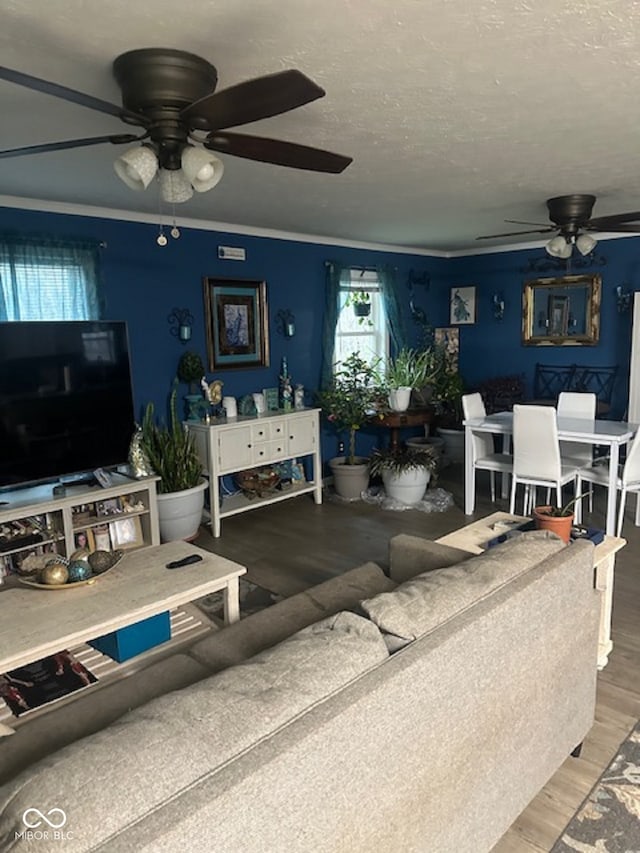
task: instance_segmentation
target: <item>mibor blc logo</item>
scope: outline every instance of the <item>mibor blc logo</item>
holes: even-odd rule
[[[54,807],[44,811],[34,807],[30,807],[23,812],[22,821],[26,829],[22,831],[15,831],[15,839],[34,840],[70,840],[74,833],[62,831],[67,822],[66,813],[60,808]]]

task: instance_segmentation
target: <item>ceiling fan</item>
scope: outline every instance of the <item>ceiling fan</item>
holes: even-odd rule
[[[631,224],[640,220],[640,211],[625,213],[594,218],[590,217],[597,197],[586,194],[572,194],[548,199],[546,203],[552,225],[548,226],[539,223],[523,222],[515,220],[504,220],[516,224],[541,226],[531,230],[482,236],[475,239],[488,239],[538,233],[542,234],[557,231],[557,235],[549,240],[545,248],[550,255],[564,259],[571,257],[574,244],[581,254],[588,255],[598,243],[588,232],[640,233],[640,224]]]
[[[325,96],[324,90],[298,70],[292,69],[252,79],[216,92],[217,70],[209,62],[193,54],[173,49],[147,48],[127,52],[117,57],[113,64],[113,73],[122,92],[122,107],[76,90],[11,69],[0,66],[0,79],[116,117],[125,123],[143,129],[140,134],[123,133],[45,143],[0,151],[0,159],[110,143],[117,144],[140,143],[122,154],[114,163],[117,174],[132,189],[146,189],[157,172],[163,199],[169,202],[184,202],[196,191],[204,192],[215,186],[222,176],[223,164],[212,152],[220,152],[257,161],[319,172],[340,173],[352,162],[352,158],[300,144],[228,131],[227,129],[290,111]]]

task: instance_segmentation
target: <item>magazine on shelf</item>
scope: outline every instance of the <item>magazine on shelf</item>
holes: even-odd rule
[[[12,714],[17,717],[85,688],[98,680],[76,657],[66,649],[55,654],[0,675],[0,696],[9,708]]]

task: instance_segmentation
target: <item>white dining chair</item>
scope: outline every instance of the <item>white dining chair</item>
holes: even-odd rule
[[[513,465],[513,457],[508,454],[495,452],[493,435],[485,433],[472,433],[473,465],[475,469],[489,471],[490,477],[491,500],[495,503],[496,494],[495,483],[495,476],[496,472],[506,477],[511,473]],[[465,420],[473,418],[484,418],[486,414],[485,406],[480,393],[464,394],[462,400],[463,412]]]
[[[640,430],[638,430],[629,447],[624,464],[618,466],[618,474],[616,482],[617,489],[620,493],[616,535],[621,537],[627,493],[631,492],[636,494],[635,526],[640,526]],[[582,494],[583,482],[587,482],[593,485],[601,485],[608,489],[609,483],[609,465],[599,460],[597,464],[578,470],[576,478],[576,494]],[[580,502],[578,502],[576,520],[581,523],[581,511]]]
[[[563,465],[561,460],[556,411],[554,407],[530,405],[515,405],[513,409],[513,470],[510,503],[510,513],[514,515],[517,484],[521,483],[525,485],[524,502],[524,515],[532,512],[538,486],[556,490],[556,506],[562,507],[562,487],[571,482],[575,482],[578,469],[575,465]]]
[[[597,399],[595,393],[581,392],[569,392],[565,391],[558,394],[557,412],[558,418],[566,418],[586,420],[593,422],[596,416],[596,407]],[[590,465],[593,459],[593,448],[591,444],[567,441],[560,441],[560,451],[563,464],[568,465],[575,463],[578,467]]]

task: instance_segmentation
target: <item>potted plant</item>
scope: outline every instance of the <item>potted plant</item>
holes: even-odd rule
[[[351,306],[355,315],[358,319],[359,325],[373,325],[372,321],[369,319],[371,311],[371,296],[368,291],[360,290],[355,290],[348,293],[345,303],[345,307]]]
[[[388,390],[390,408],[394,411],[405,411],[409,406],[412,391],[424,388],[423,387],[436,379],[438,372],[438,366],[434,352],[430,349],[420,351],[403,347],[389,363],[385,372],[384,381],[385,386]]]
[[[329,423],[339,432],[348,431],[348,455],[333,458],[328,461],[333,474],[335,490],[339,495],[348,499],[358,499],[362,491],[368,487],[368,458],[356,456],[356,433],[370,416],[380,393],[376,383],[378,375],[375,364],[370,364],[360,357],[359,353],[355,352],[347,358],[335,372],[330,385],[319,393],[319,403]]]
[[[542,506],[535,507],[533,511],[533,515],[537,529],[546,529],[555,533],[567,543],[569,543],[571,531],[574,520],[574,512],[573,508],[575,503],[588,495],[589,491],[585,494],[575,496],[566,504],[562,507]]]
[[[169,403],[169,425],[156,420],[153,402],[148,403],[142,420],[141,445],[151,465],[160,479],[158,486],[158,509],[161,541],[166,542],[184,539],[193,539],[197,534],[201,521],[204,504],[204,491],[207,485],[202,475],[202,464],[192,436],[179,420],[177,410],[177,390],[174,384]]]
[[[199,385],[201,380],[205,374],[205,368],[204,363],[199,353],[192,351],[185,351],[181,356],[178,362],[177,371],[177,376],[180,381],[188,385],[190,393],[184,396],[187,404],[187,419],[191,421],[199,421],[201,414],[203,401],[203,397],[199,392]]]
[[[435,450],[429,446],[418,448],[406,445],[374,450],[370,464],[370,473],[374,476],[381,476],[387,496],[409,505],[415,504],[422,499],[432,474],[436,470],[437,462]]]

